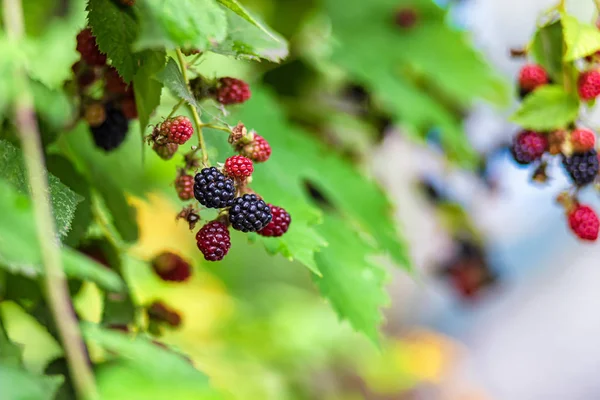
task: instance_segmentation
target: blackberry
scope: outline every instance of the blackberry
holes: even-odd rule
[[[547,73],[544,68],[538,65],[534,64],[527,64],[522,67],[519,73],[519,86],[522,94],[526,94],[532,91],[538,87],[547,84],[549,80]]]
[[[181,316],[178,311],[175,310],[161,301],[154,301],[147,309],[148,316],[151,321],[159,323],[165,323],[173,327],[177,327],[181,324],[182,320]]]
[[[152,269],[163,281],[181,282],[186,281],[191,275],[191,267],[189,263],[178,255],[171,252],[164,252],[156,256],[152,261]]]
[[[597,240],[600,228],[600,222],[598,217],[594,210],[588,206],[584,205],[577,205],[567,214],[570,229],[582,240],[593,241]]]
[[[194,179],[191,175],[183,174],[178,176],[175,182],[175,187],[179,198],[184,201],[191,200],[194,196]]]
[[[203,206],[210,208],[223,208],[231,206],[233,203],[235,192],[234,184],[233,180],[227,177],[214,167],[203,168],[199,173],[195,175],[194,192],[195,197]]]
[[[251,97],[251,92],[248,84],[242,80],[230,77],[221,77],[218,82],[215,94],[216,101],[223,105],[238,104],[245,102]]]
[[[105,65],[106,61],[106,55],[101,52],[98,47],[95,36],[93,34],[90,28],[86,28],[80,32],[77,36],[77,44],[76,49],[81,55],[82,60],[86,62],[89,66],[101,66]]]
[[[201,228],[196,235],[197,245],[207,261],[217,261],[222,260],[229,250],[231,246],[229,231],[228,231],[227,226],[220,222],[215,220],[216,221],[210,221]]]
[[[116,149],[125,139],[125,138],[128,131],[129,123],[123,112],[110,103],[106,105],[105,113],[106,115],[105,121],[101,125],[90,127],[91,132],[96,146],[106,151],[110,151]]]
[[[574,153],[569,157],[563,156],[563,165],[569,174],[574,183],[578,186],[584,186],[594,181],[599,171],[599,162],[596,150],[593,149],[586,152],[578,152]]]
[[[262,230],[258,231],[258,234],[268,237],[277,237],[281,236],[287,232],[289,228],[291,221],[291,217],[289,213],[283,208],[268,204],[272,215],[272,219],[270,223],[265,226]]]
[[[254,170],[252,161],[244,156],[237,155],[227,158],[225,162],[224,169],[225,173],[230,177],[240,179],[244,179],[250,176]]]
[[[263,200],[258,198],[255,194],[244,194],[243,196],[235,198],[229,212],[229,220],[233,228],[245,232],[252,232],[261,230],[268,225],[272,218],[271,210]]]
[[[546,137],[539,133],[531,131],[523,131],[515,136],[511,150],[513,156],[516,162],[523,165],[529,164],[541,157],[548,147],[548,141]]]

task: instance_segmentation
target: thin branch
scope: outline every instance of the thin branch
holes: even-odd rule
[[[173,108],[169,115],[165,118],[167,119],[171,118],[176,112],[185,102],[184,98],[183,100],[182,98]]]
[[[47,298],[65,353],[73,383],[79,398],[89,400],[98,398],[94,378],[79,329],[77,320],[73,310],[63,269],[59,244],[50,203],[47,176],[32,97],[25,72],[23,69],[15,71],[14,81],[18,88],[15,104],[15,119],[21,141],[34,210],[37,234],[45,270],[44,283]],[[24,22],[21,0],[3,0],[4,27],[10,40],[19,43],[24,36]]]
[[[202,162],[205,167],[209,166],[208,155],[202,131],[203,124],[198,113],[197,109],[192,105],[188,103],[193,118],[196,125],[196,130],[198,138],[198,147],[202,152]],[[180,49],[177,49],[176,52],[177,56],[180,66],[182,74],[187,86],[189,87],[189,81],[187,73],[187,67],[184,56]]]

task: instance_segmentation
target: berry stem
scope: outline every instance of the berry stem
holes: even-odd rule
[[[202,131],[203,124],[198,113],[197,109],[192,104],[187,104],[192,114],[192,116],[196,125],[196,130],[198,138],[198,147],[202,152],[202,160],[203,166],[208,167],[209,165],[208,155]],[[189,81],[187,73],[187,67],[184,56],[179,47],[176,51],[177,57],[179,62],[183,77],[189,90]]]
[[[183,100],[182,98],[173,108],[170,113],[166,118],[167,119],[171,118],[176,112],[185,102],[184,98]]]
[[[46,295],[65,353],[73,383],[79,398],[87,400],[98,398],[94,377],[84,350],[85,346],[81,336],[76,317],[72,311],[72,306],[64,273],[57,232],[56,231],[50,202],[47,175],[32,96],[25,71],[21,69],[14,72],[14,82],[17,87],[15,103],[15,120],[22,147],[34,212],[38,239],[45,271],[43,278]],[[3,0],[4,25],[9,39],[17,44],[22,42],[24,34],[24,22],[22,4],[20,0]]]
[[[228,127],[224,127],[216,125],[210,124],[202,124],[202,127],[211,129],[220,130],[228,133],[231,134],[231,129]]]

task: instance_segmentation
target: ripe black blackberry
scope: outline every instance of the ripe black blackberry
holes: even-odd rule
[[[563,165],[569,174],[574,183],[578,186],[584,186],[594,181],[594,180],[598,174],[599,168],[599,163],[597,151],[593,149],[589,151],[573,153],[570,157],[563,156]]]
[[[90,129],[96,146],[106,151],[110,151],[116,149],[124,141],[128,131],[129,123],[122,111],[110,103],[105,106],[105,113],[106,117],[103,123],[97,126],[91,126]]]
[[[215,167],[201,169],[200,173],[195,175],[194,182],[194,196],[201,204],[209,208],[224,208],[232,205],[235,193],[234,183],[232,179],[228,178],[224,175]]]
[[[235,198],[229,212],[229,220],[233,228],[245,232],[250,232],[259,231],[269,224],[272,218],[271,210],[265,202],[254,194],[244,194],[243,196]]]

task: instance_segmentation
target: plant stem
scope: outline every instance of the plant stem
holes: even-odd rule
[[[173,108],[169,115],[165,118],[167,119],[171,118],[176,112],[185,102],[185,100],[181,99]]]
[[[47,176],[31,92],[28,86],[28,79],[23,68],[14,73],[14,82],[17,87],[15,103],[15,119],[22,146],[34,211],[38,238],[45,270],[44,283],[47,299],[62,342],[74,386],[79,398],[89,400],[98,398],[94,378],[79,329],[77,320],[73,310],[63,269],[59,244],[50,203]],[[4,25],[9,39],[17,46],[23,38],[24,32],[23,12],[21,0],[3,0]]]
[[[202,127],[211,129],[220,130],[231,134],[231,129],[227,127],[224,127],[216,125],[210,124],[202,124]]]
[[[193,118],[196,125],[196,130],[198,138],[198,147],[202,152],[202,162],[205,167],[209,166],[208,154],[206,150],[206,147],[203,135],[202,130],[203,125],[197,110],[195,106],[188,104]],[[187,73],[187,66],[183,55],[180,49],[176,50],[177,57],[179,62],[183,77],[189,90],[189,81]]]

